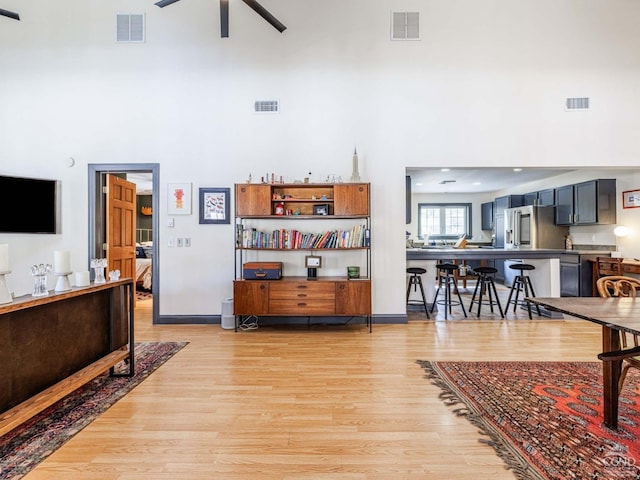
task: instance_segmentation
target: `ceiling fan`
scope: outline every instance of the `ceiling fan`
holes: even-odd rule
[[[19,14],[3,9],[0,9],[0,16],[3,16],[14,19],[19,21],[20,19]]]
[[[281,33],[286,29],[286,26],[283,24],[260,4],[255,0],[241,0]],[[229,0],[220,0],[221,35],[222,39],[229,36]],[[154,4],[161,8],[163,8],[179,1],[180,0],[161,0]]]

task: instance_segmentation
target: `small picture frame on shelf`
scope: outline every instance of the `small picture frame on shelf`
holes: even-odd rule
[[[322,264],[322,258],[321,256],[313,255],[308,255],[306,256],[305,257],[305,267],[308,268],[321,268]]]
[[[316,215],[324,216],[329,215],[329,205],[327,204],[320,204],[318,205],[314,205],[313,208],[313,214]]]
[[[317,269],[321,267],[322,257],[315,255],[306,255],[305,258],[305,266],[307,269],[307,280],[315,280],[318,278],[318,274]]]

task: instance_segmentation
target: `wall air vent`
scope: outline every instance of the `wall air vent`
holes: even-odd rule
[[[116,14],[116,42],[121,43],[141,43],[145,42],[145,29],[144,14]]]
[[[264,100],[262,101],[254,101],[254,109],[255,113],[279,113],[279,102],[276,100]]]
[[[419,12],[392,12],[391,19],[391,40],[420,40],[419,23]]]
[[[567,98],[565,104],[565,110],[570,111],[582,111],[590,109],[590,99],[587,97],[575,97],[573,98]]]
[[[439,182],[439,184],[444,185],[454,183],[456,183],[456,180],[443,180]]]

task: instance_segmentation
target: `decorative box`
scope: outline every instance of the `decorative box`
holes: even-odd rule
[[[277,280],[281,278],[283,266],[282,262],[248,262],[243,264],[243,278],[250,280]]]

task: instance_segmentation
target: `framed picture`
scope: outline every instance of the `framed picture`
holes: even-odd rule
[[[329,213],[329,205],[327,204],[323,204],[321,205],[314,205],[313,208],[313,214],[316,215],[328,215]]]
[[[309,255],[305,256],[305,267],[308,268],[321,268],[322,258],[323,257],[312,255]]]
[[[230,224],[230,208],[229,204],[230,188],[199,188],[199,205],[200,215],[199,224]]]
[[[640,190],[631,190],[622,192],[623,198],[623,208],[636,208],[640,207]]]
[[[168,183],[168,215],[191,215],[191,183]]]

